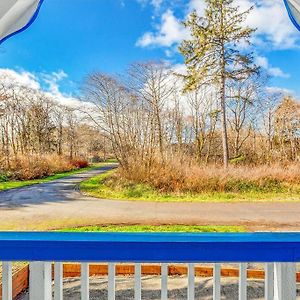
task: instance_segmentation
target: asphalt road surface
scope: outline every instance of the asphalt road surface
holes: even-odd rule
[[[47,183],[35,185],[23,188],[0,192],[0,230],[38,230],[53,229],[65,227],[101,224],[176,224],[203,225],[245,225],[251,230],[287,230],[300,230],[300,203],[283,202],[271,203],[174,203],[123,201],[97,199],[81,194],[77,185],[83,180],[106,171],[112,166],[106,166],[95,170],[89,171]]]

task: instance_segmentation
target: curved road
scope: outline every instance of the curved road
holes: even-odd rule
[[[51,182],[18,189],[0,192],[0,230],[40,230],[58,228],[69,226],[79,226],[95,224],[178,224],[205,225],[209,224],[228,225],[245,225],[251,230],[298,230],[300,226],[300,203],[169,203],[135,202],[97,199],[82,195],[78,189],[78,184],[85,179],[108,170],[112,166],[108,166]]]

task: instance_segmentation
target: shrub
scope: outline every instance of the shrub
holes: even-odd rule
[[[138,164],[131,164],[129,170],[120,168],[116,174],[107,184],[111,185],[115,182],[126,187],[130,184],[145,184],[162,192],[189,193],[216,192],[279,192],[292,185],[300,186],[300,165],[283,165],[241,166],[231,166],[227,169],[217,165],[200,165],[195,163],[190,165],[175,160],[171,160],[164,164],[156,163],[150,169]]]
[[[5,174],[0,174],[0,182],[7,182],[9,179],[7,175]]]
[[[85,168],[89,166],[89,164],[87,160],[81,159],[74,159],[70,161],[71,165],[75,167],[76,168],[80,169],[81,168]]]
[[[26,156],[21,156],[15,157],[11,159],[9,168],[4,169],[4,174],[9,174],[9,176],[3,177],[2,180],[8,178],[6,179],[21,180],[27,180],[38,179],[53,175],[59,173],[70,171],[89,166],[86,160],[80,159],[76,159],[71,161],[67,158],[62,156],[54,155],[45,155],[41,156],[37,155],[30,155]],[[1,176],[0,179],[1,182]]]

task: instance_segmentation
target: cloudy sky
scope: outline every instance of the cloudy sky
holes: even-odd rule
[[[188,35],[180,23],[194,8],[201,14],[204,8],[204,0],[45,0],[39,17],[29,30],[10,39],[0,46],[0,78],[7,74],[12,78],[34,87],[42,87],[54,94],[75,95],[79,85],[88,73],[97,70],[113,73],[122,73],[130,62],[144,60],[163,59],[177,65],[182,63],[182,58],[177,51],[178,43]],[[267,70],[269,74],[273,76],[270,86],[289,90],[300,99],[300,33],[293,26],[289,20],[282,0],[235,0],[244,9],[255,4],[255,8],[246,23],[257,30],[253,40],[256,63]]]

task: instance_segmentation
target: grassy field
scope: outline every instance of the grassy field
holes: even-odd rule
[[[129,225],[127,226],[110,225],[106,226],[93,226],[73,228],[67,228],[59,231],[68,232],[134,232],[145,232],[150,233],[159,232],[164,233],[170,232],[185,233],[189,232],[190,233],[210,233],[217,232],[221,233],[246,232],[246,229],[242,226],[198,226],[176,225],[162,225],[158,226],[146,225]]]
[[[300,202],[300,196],[299,187],[283,189],[265,192],[257,190],[248,190],[244,192],[210,192],[181,194],[169,193],[161,193],[146,185],[140,184],[133,184],[126,186],[122,186],[112,187],[105,184],[105,180],[111,175],[113,171],[111,171],[81,182],[80,187],[81,191],[91,196],[106,199],[120,200],[141,201],[172,202],[278,202],[285,201]]]
[[[98,164],[94,164],[88,167],[74,170],[73,171],[60,173],[41,179],[22,181],[14,181],[0,182],[0,191],[28,186],[41,183],[44,183],[59,179],[69,176],[77,174],[85,171],[92,170],[105,165],[106,163],[100,163]]]

